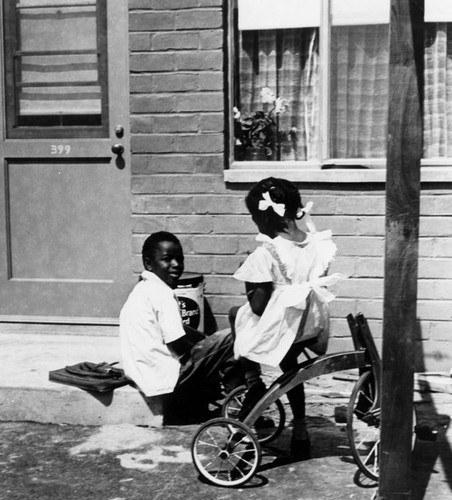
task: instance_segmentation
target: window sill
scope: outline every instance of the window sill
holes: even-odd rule
[[[240,164],[240,166],[233,166],[224,172],[224,178],[225,182],[234,183],[254,183],[266,177],[274,176],[289,179],[294,182],[329,183],[386,183],[386,170],[382,168],[333,168],[322,170],[318,167],[302,167],[295,168],[294,166],[280,165],[273,163],[267,165],[265,162],[250,162],[247,164]],[[452,166],[423,166],[421,169],[421,182],[425,183],[452,182]]]

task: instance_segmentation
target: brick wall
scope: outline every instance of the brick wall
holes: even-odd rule
[[[186,270],[205,275],[206,296],[220,328],[227,326],[227,313],[230,307],[244,302],[243,287],[230,276],[254,247],[255,228],[245,209],[243,198],[250,185],[226,185],[223,178],[225,142],[225,97],[223,11],[222,0],[129,0],[130,20],[130,83],[132,168],[134,272],[141,272],[141,246],[146,236],[153,231],[166,230],[176,233],[182,241],[186,255]],[[344,317],[350,312],[363,312],[369,319],[378,344],[381,339],[381,322],[383,302],[384,208],[384,185],[299,184],[303,199],[315,201],[315,221],[319,229],[332,228],[338,247],[338,256],[331,270],[345,272],[351,278],[337,287],[338,298],[332,305],[333,349],[350,348],[350,338]],[[452,186],[423,186],[420,251],[418,314],[419,318],[418,369],[449,370],[452,362]]]

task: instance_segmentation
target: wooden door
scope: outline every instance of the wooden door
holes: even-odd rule
[[[0,321],[114,322],[131,286],[130,180],[127,42],[127,1],[118,0],[2,0],[2,86],[0,158],[1,165],[0,180]]]

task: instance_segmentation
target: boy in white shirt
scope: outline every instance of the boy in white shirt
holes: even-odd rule
[[[225,332],[217,332],[207,337],[195,330],[184,327],[180,313],[178,300],[174,291],[184,268],[184,257],[182,247],[177,237],[170,233],[162,231],[149,236],[143,246],[142,253],[144,268],[140,281],[131,292],[120,313],[120,337],[124,371],[147,397],[162,395],[164,406],[164,423],[193,423],[207,418],[208,403],[219,396],[221,382],[229,389],[240,382],[240,374],[238,366],[233,357],[233,341],[231,335]]]

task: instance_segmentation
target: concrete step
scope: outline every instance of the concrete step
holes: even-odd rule
[[[83,425],[128,424],[158,427],[162,425],[162,410],[159,398],[145,398],[132,386],[121,387],[108,394],[91,393],[78,388],[52,382],[48,380],[49,371],[84,361],[99,363],[121,361],[118,329],[96,334],[92,328],[86,328],[86,335],[80,333],[84,330],[77,329],[77,333],[47,333],[45,328],[34,334],[29,328],[23,334],[19,331],[0,332],[0,421],[23,421]],[[306,383],[308,415],[313,408],[321,408],[324,414],[333,415],[335,407],[347,404],[350,393],[357,378],[357,373],[353,369],[350,373],[324,375]],[[445,417],[452,418],[452,394],[432,391],[425,392],[425,387],[423,391],[415,391],[414,400],[419,405],[431,408],[438,419]],[[279,371],[263,371],[267,385],[278,375]]]
[[[126,423],[138,425],[160,426],[162,422],[162,413],[159,398],[149,398],[145,400],[137,390],[130,386],[121,387],[107,394],[93,393],[74,387],[52,382],[48,380],[49,371],[84,361],[99,362],[115,362],[121,360],[118,335],[86,335],[27,333],[0,333],[0,421],[30,421],[46,423],[61,423],[85,425],[97,425]]]

